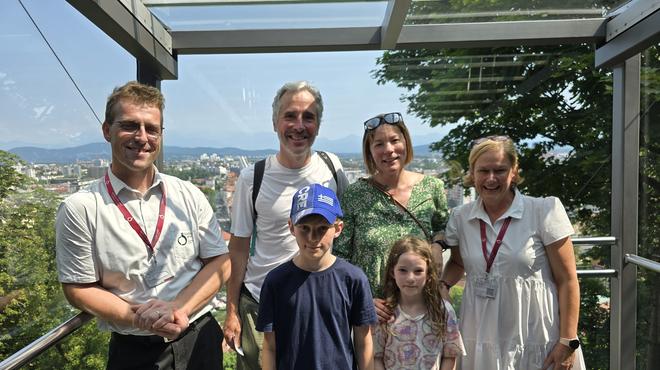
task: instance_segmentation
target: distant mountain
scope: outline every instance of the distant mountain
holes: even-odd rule
[[[74,163],[77,161],[85,161],[97,159],[105,159],[109,160],[111,157],[110,144],[102,142],[100,143],[93,143],[75,147],[58,149],[47,149],[35,147],[19,147],[11,149],[8,151],[17,155],[27,162],[32,163]],[[200,147],[196,148],[188,148],[173,146],[167,146],[164,148],[165,160],[188,159],[194,159],[205,153],[210,155],[214,153],[221,155],[265,156],[277,152],[274,150],[269,149],[261,150],[244,150],[237,148],[230,147],[222,148]]]
[[[111,158],[110,145],[104,142],[94,143],[68,148],[54,149],[50,149],[28,146],[10,149],[9,152],[16,154],[28,163],[74,163],[77,161],[87,161],[97,159],[104,159],[108,160]],[[216,148],[210,147],[199,147],[191,148],[175,146],[164,146],[165,160],[195,159],[205,153],[209,155],[214,154],[221,156],[229,155],[234,156],[264,157],[268,155],[278,152],[272,149],[254,150],[244,150],[239,148],[231,147]],[[415,156],[425,156],[431,154],[428,144],[414,147]],[[336,152],[340,155],[354,156],[360,154],[359,152],[345,153],[335,151],[322,145],[314,145],[320,150],[324,150]]]

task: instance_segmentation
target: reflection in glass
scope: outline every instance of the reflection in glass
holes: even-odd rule
[[[610,10],[615,8],[622,0],[606,0],[596,1],[574,0],[515,1],[455,1],[441,0],[437,1],[421,0],[413,0],[409,13],[406,20],[406,24],[429,24],[483,22],[534,20],[569,19],[578,19],[602,17]]]
[[[638,255],[660,263],[660,72],[660,48],[656,46],[648,49],[642,53],[640,125],[640,189],[639,212],[639,234]],[[655,369],[660,368],[660,309],[660,274],[638,267],[637,338],[637,369]]]

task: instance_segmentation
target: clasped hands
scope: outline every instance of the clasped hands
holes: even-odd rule
[[[131,305],[131,309],[135,315],[133,319],[133,326],[143,330],[151,331],[154,335],[158,335],[171,340],[175,339],[189,327],[189,319],[187,314],[181,310],[173,306],[172,302],[169,302],[155,299],[139,305]]]

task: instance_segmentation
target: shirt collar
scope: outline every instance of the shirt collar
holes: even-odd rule
[[[120,179],[114,175],[111,169],[111,165],[109,165],[107,171],[112,187],[115,193],[118,194],[124,189],[126,189],[132,192],[138,192],[129,186]],[[163,181],[162,176],[155,165],[153,167],[155,171],[154,179],[153,183],[146,192],[148,193],[155,188],[160,186]]]
[[[508,217],[519,219],[522,218],[524,209],[523,196],[516,187],[514,190],[514,198],[510,206],[505,213],[498,218],[498,220],[504,219]],[[483,206],[483,200],[479,196],[476,201],[472,203],[472,207],[469,214],[468,219],[479,219],[483,220],[488,223],[490,223],[490,219],[485,210]]]

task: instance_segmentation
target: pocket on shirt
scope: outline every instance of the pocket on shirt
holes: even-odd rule
[[[190,225],[184,222],[169,224],[164,236],[162,248],[167,249],[177,262],[184,263],[196,257],[196,251],[194,237]]]

